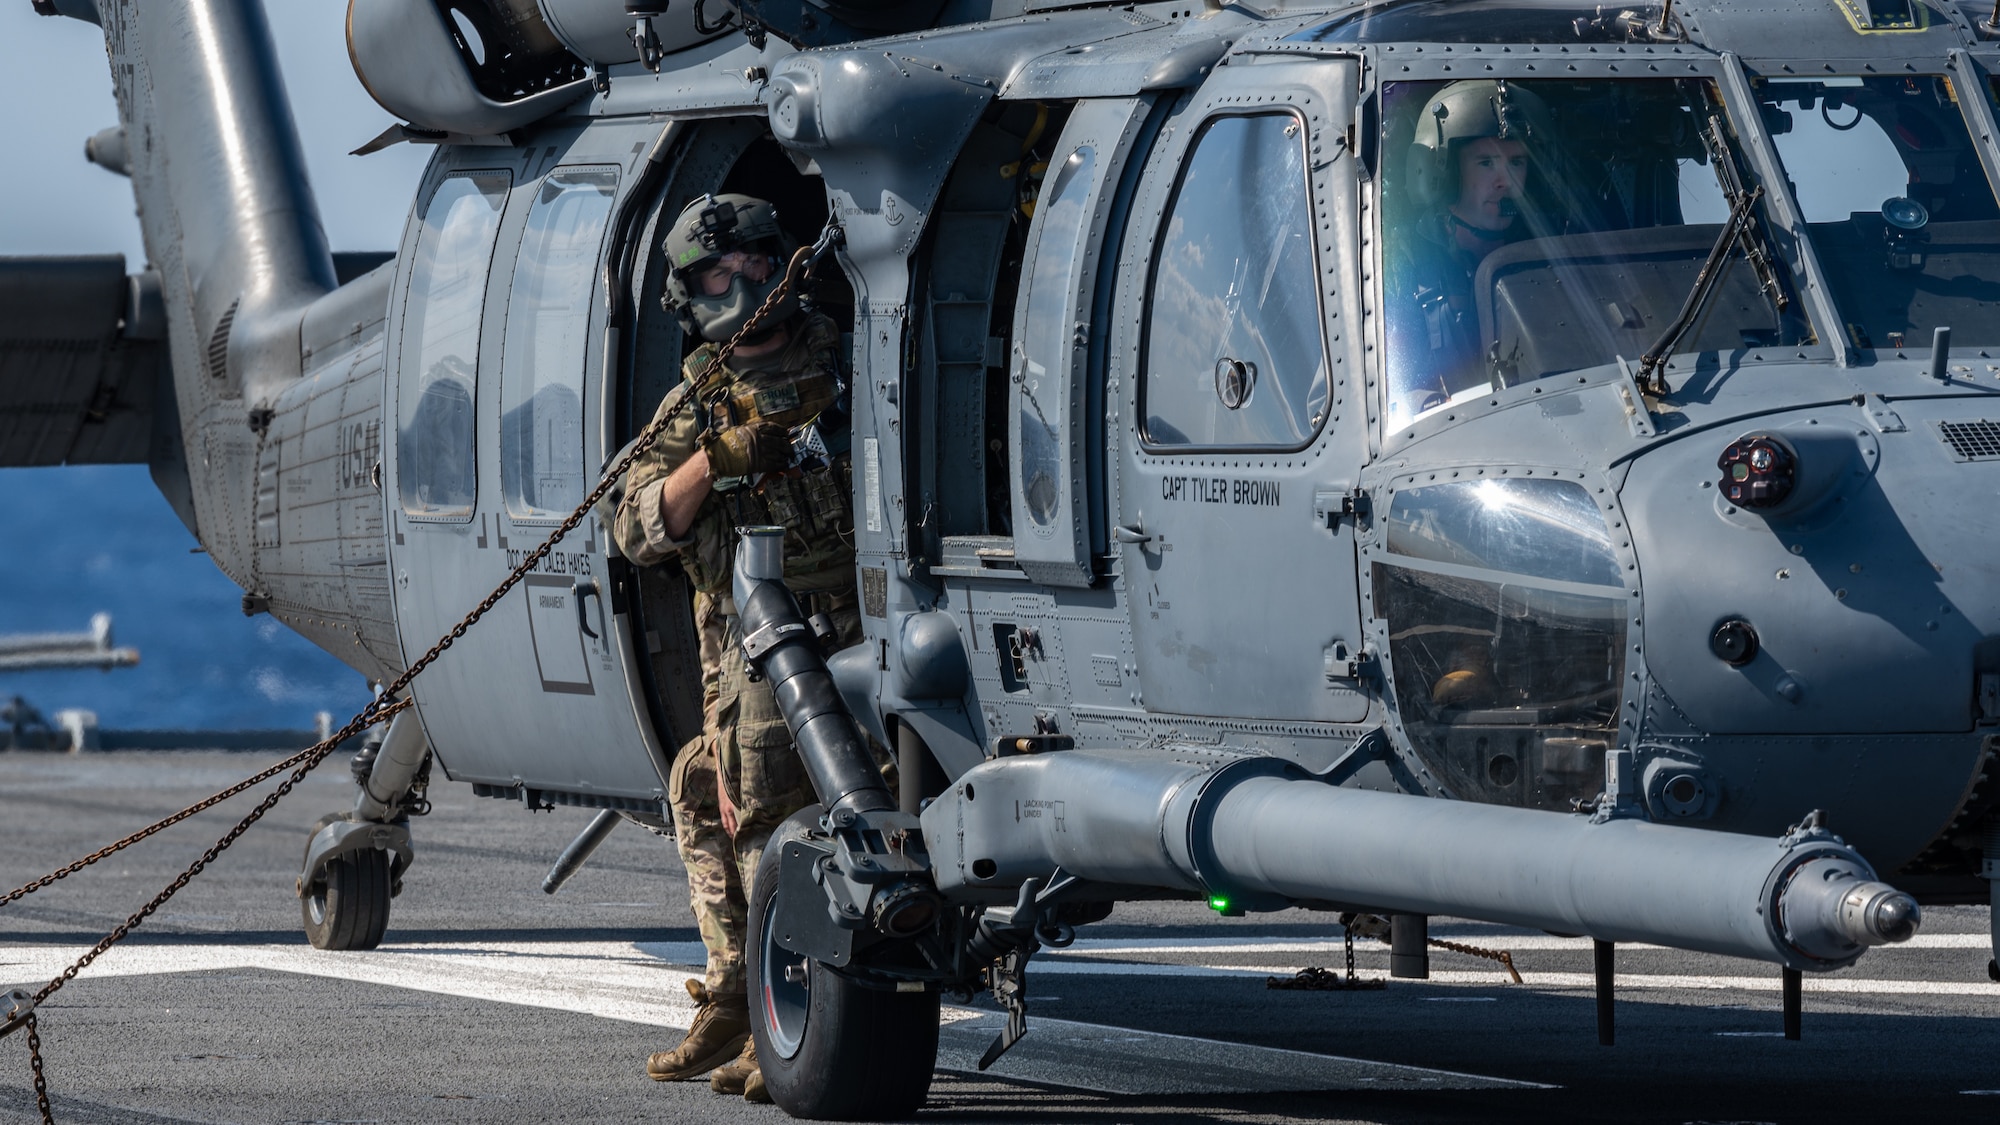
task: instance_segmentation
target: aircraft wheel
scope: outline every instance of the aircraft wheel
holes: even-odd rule
[[[878,1122],[908,1117],[922,1106],[928,1091],[938,1048],[940,1004],[937,992],[900,993],[864,987],[821,964],[777,946],[771,931],[778,881],[778,863],[785,841],[801,837],[822,813],[812,805],[781,825],[766,848],[753,883],[746,968],[751,994],[751,1025],[763,1078],[776,1104],[795,1118]]]
[[[390,860],[387,852],[370,848],[340,856],[326,863],[324,882],[311,886],[301,898],[304,927],[310,943],[319,949],[348,951],[374,949],[383,940],[389,915],[391,895]]]

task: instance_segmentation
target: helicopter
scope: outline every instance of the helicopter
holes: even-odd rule
[[[751,911],[752,1020],[771,1093],[794,1116],[883,1119],[922,1103],[944,996],[990,990],[1011,1016],[987,1062],[1025,1034],[1028,966],[1125,900],[1200,898],[1222,916],[1299,906],[1388,915],[1402,937],[1447,914],[1594,938],[1604,990],[1614,942],[1645,942],[1774,962],[1795,982],[1916,934],[1923,905],[1991,903],[2000,957],[2000,566],[1977,505],[2000,484],[1999,12],[1949,0],[1597,3],[1568,0],[1084,3],[1013,0],[351,0],[347,48],[365,89],[400,122],[370,144],[433,147],[400,244],[386,259],[328,252],[255,0],[35,0],[104,28],[122,126],[93,140],[93,158],[132,177],[150,263],[133,276],[99,262],[8,261],[0,276],[39,303],[42,343],[13,331],[0,365],[65,406],[13,424],[5,459],[138,460],[245,600],[377,682],[393,680],[562,523],[675,387],[692,340],[662,303],[664,228],[693,200],[734,191],[769,199],[814,261],[809,301],[842,324],[851,390],[861,644],[827,655],[783,584],[780,541],[746,527],[734,579],[749,664],[775,682],[820,804],[773,839]],[[592,516],[411,687],[412,703],[357,760],[356,806],[316,824],[297,885],[314,945],[365,949],[383,940],[433,772],[501,802],[600,809],[551,882],[623,819],[667,830],[664,777],[700,721],[700,675],[686,579],[627,560]],[[1486,229],[1458,214],[1475,140],[1512,143]],[[1442,290],[1426,271],[1456,245],[1459,273]],[[893,787],[866,748],[895,754]]]

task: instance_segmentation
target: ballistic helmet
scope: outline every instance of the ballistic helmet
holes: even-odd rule
[[[1485,138],[1523,141],[1532,155],[1556,143],[1554,121],[1541,97],[1504,79],[1454,82],[1440,90],[1424,106],[1418,119],[1407,165],[1414,194],[1427,206],[1449,205],[1459,194],[1458,148],[1465,142]]]
[[[778,225],[775,207],[765,200],[734,193],[696,197],[674,220],[662,244],[669,268],[662,303],[678,316],[683,330],[714,342],[724,341],[738,332],[780,283],[794,245]],[[756,283],[739,271],[723,293],[711,295],[701,290],[700,275],[729,253],[738,251],[770,257],[770,275]],[[795,293],[782,301],[767,324],[777,326],[800,309]]]

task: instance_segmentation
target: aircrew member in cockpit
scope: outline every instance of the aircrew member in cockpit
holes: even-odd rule
[[[844,382],[839,361],[839,329],[828,317],[802,309],[795,294],[784,299],[768,328],[742,340],[712,378],[698,384],[720,344],[738,334],[780,284],[790,249],[770,202],[738,194],[698,197],[673,223],[664,243],[670,271],[666,299],[688,333],[706,340],[684,363],[685,393],[696,397],[631,469],[613,528],[621,552],[641,566],[678,562],[694,586],[704,689],[704,731],[679,753],[671,772],[668,801],[708,962],[705,980],[687,982],[699,1008],[683,1043],[648,1059],[648,1076],[664,1082],[710,1075],[713,1089],[767,1102],[751,1041],[743,963],[752,877],[774,828],[814,798],[769,682],[751,681],[739,651],[740,631],[730,593],[737,526],[780,525],[786,527],[785,579],[809,613],[826,613],[843,647],[860,639]]]
[[[1472,285],[1481,262],[1497,248],[1529,236],[1524,211],[1536,151],[1554,141],[1552,120],[1541,98],[1504,80],[1454,82],[1436,93],[1422,108],[1407,159],[1407,181],[1421,211],[1393,240],[1387,277],[1392,425],[1445,402],[1458,392],[1488,384],[1486,341],[1482,340]]]

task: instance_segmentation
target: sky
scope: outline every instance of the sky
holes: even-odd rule
[[[33,546],[0,554],[0,633],[85,630],[93,612],[112,612],[116,643],[140,650],[140,665],[119,670],[0,675],[0,705],[18,693],[46,715],[70,706],[95,710],[105,728],[311,728],[316,711],[331,710],[339,722],[368,699],[364,680],[269,617],[244,618],[239,609],[241,592],[208,561],[153,486],[144,466],[90,466],[43,469],[0,469],[0,524],[11,542]],[[0,255],[124,253],[130,271],[140,267],[143,252],[128,181],[84,160],[84,139],[117,121],[101,33],[89,23],[35,15],[28,0],[0,0],[0,137],[5,137],[0,179]],[[335,250],[393,249],[429,150],[402,144],[365,158],[346,155],[394,122],[363,90],[349,66],[344,39],[345,0],[266,0],[273,32],[325,227]]]
[[[127,180],[88,163],[83,156],[84,139],[117,121],[101,33],[95,26],[69,19],[37,16],[27,0],[0,0],[0,105],[6,106],[6,165],[34,174],[0,176],[0,254],[125,253],[134,265],[144,258]],[[346,155],[395,121],[368,97],[350,68],[344,38],[346,0],[265,0],[324,225],[334,250],[393,249],[429,150],[403,144],[364,158]]]

